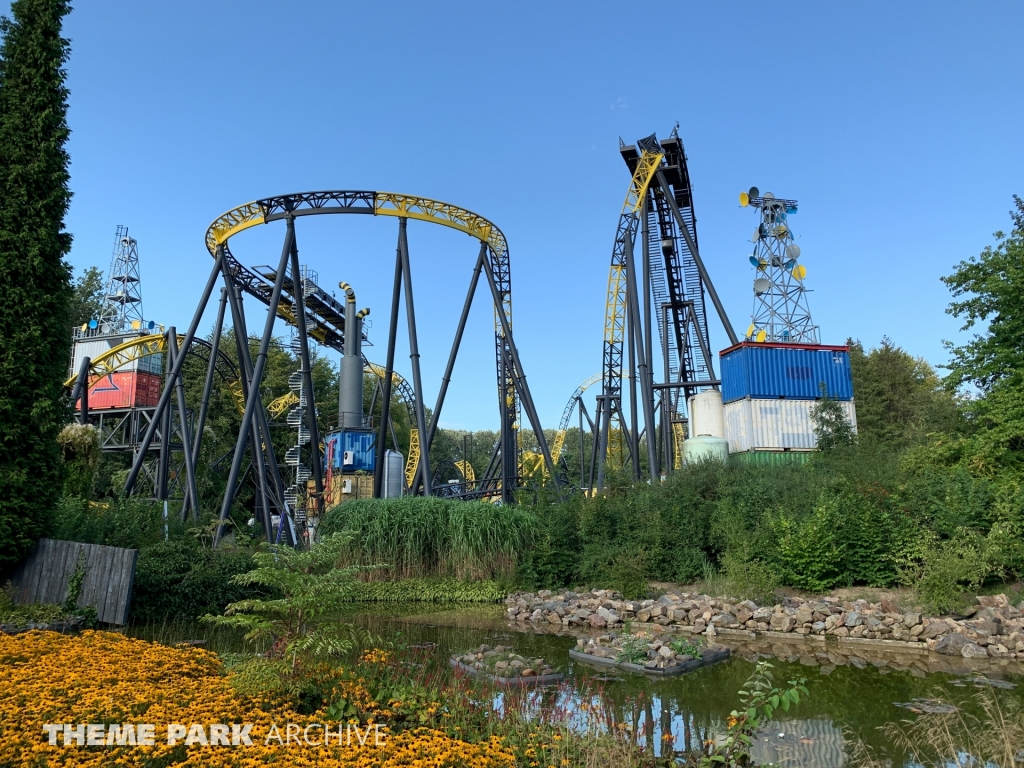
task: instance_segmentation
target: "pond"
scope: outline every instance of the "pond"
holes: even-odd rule
[[[618,722],[626,723],[659,753],[666,736],[680,749],[725,731],[725,719],[739,704],[737,693],[753,670],[756,659],[767,658],[775,666],[776,683],[805,677],[810,696],[788,713],[782,713],[762,735],[754,751],[755,761],[821,768],[832,768],[846,764],[847,744],[858,739],[875,748],[896,765],[908,764],[908,758],[890,743],[880,727],[912,716],[912,710],[897,705],[922,700],[941,700],[975,712],[978,684],[965,679],[983,676],[996,682],[998,696],[1024,702],[1024,665],[934,656],[904,657],[870,648],[839,653],[831,646],[793,642],[768,644],[720,636],[717,640],[733,650],[730,660],[678,677],[657,679],[595,667],[570,659],[568,651],[576,645],[576,634],[548,633],[506,621],[502,605],[443,609],[425,604],[404,605],[352,606],[349,619],[387,640],[428,647],[441,659],[487,644],[511,646],[522,656],[541,656],[567,674],[564,686],[537,693],[538,701],[572,712],[584,705],[589,691],[599,689]],[[198,637],[207,636],[208,627],[195,628]]]

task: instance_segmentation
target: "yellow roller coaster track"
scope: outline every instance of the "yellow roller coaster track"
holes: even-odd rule
[[[388,192],[323,192],[288,196],[289,204],[301,208],[295,214],[343,210],[424,221],[455,229],[471,236],[486,244],[496,262],[507,264],[509,254],[506,238],[499,228],[484,217],[458,206],[424,197]],[[215,257],[219,246],[227,250],[229,238],[247,229],[281,218],[280,214],[269,214],[272,208],[285,198],[270,198],[244,204],[222,214],[208,228],[205,239],[207,249]],[[407,483],[411,486],[414,480],[420,452],[418,429],[412,428],[410,434],[410,446],[406,469]],[[501,308],[510,329],[512,325],[511,290],[501,292]],[[276,314],[294,326],[297,320],[287,299],[283,298]],[[516,393],[510,372],[506,377],[505,390],[509,404],[518,415]],[[503,338],[501,319],[495,306],[495,332]],[[382,378],[385,373],[383,367],[371,365],[370,370]],[[310,335],[324,342],[323,333],[311,327]],[[327,209],[331,202],[335,207]]]
[[[89,384],[90,388],[100,379],[118,370],[143,357],[166,352],[166,337],[162,334],[151,334],[132,339],[108,350],[90,361],[89,376]],[[77,379],[77,374],[72,376],[64,382],[64,387],[73,387]]]
[[[622,238],[633,238],[639,211],[651,182],[664,158],[664,153],[654,153],[644,150],[633,174],[622,209],[608,280],[604,334],[605,348],[617,349],[620,357],[623,345],[626,316],[626,299],[627,285],[626,276]],[[625,451],[623,434],[617,413],[609,414],[608,460],[612,466],[622,467]]]

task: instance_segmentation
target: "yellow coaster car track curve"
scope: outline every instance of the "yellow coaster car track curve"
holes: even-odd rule
[[[230,253],[229,241],[233,236],[249,228],[287,218],[317,214],[352,213],[413,219],[448,227],[474,237],[486,246],[491,270],[498,288],[501,310],[510,330],[512,326],[512,305],[509,251],[506,238],[499,228],[486,218],[461,207],[424,197],[390,192],[332,190],[291,194],[253,201],[229,210],[213,221],[206,232],[205,243],[210,254],[216,257],[219,249],[224,256],[227,272],[240,287],[265,302],[265,296],[253,291],[247,277],[253,274]],[[331,327],[313,314],[309,335],[340,352],[341,329]],[[512,372],[507,370],[502,386],[510,406],[510,416],[514,424],[518,422],[518,398]],[[499,310],[495,307],[496,354],[500,362],[506,355],[509,342],[505,340]],[[283,296],[277,315],[294,326],[296,322],[290,302]],[[409,462],[419,457],[418,431],[412,429]],[[411,474],[407,463],[407,477],[410,485],[415,474],[415,462]]]

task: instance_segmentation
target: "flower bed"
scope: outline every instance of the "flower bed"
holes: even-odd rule
[[[645,631],[634,632],[611,633],[594,638],[578,639],[576,649],[570,651],[570,658],[604,666],[613,666],[628,671],[663,676],[675,676],[725,660],[731,655],[729,649],[720,645],[707,646],[699,639],[691,641],[681,637],[661,638]]]
[[[500,686],[527,686],[559,683],[565,677],[554,668],[546,664],[543,658],[528,659],[513,652],[510,647],[499,645],[492,647],[484,643],[478,648],[463,655],[451,657],[450,663],[457,671],[490,680]]]
[[[515,759],[498,738],[470,743],[426,727],[394,733],[381,723],[382,744],[354,741],[330,746],[268,740],[275,724],[284,736],[287,723],[302,729],[317,723],[345,728],[348,721],[331,718],[323,707],[310,714],[298,713],[284,696],[242,694],[231,684],[234,673],[226,672],[216,654],[194,647],[169,647],[104,632],[86,631],[76,637],[36,631],[0,638],[0,765],[26,768],[48,764],[93,768],[116,765],[132,768],[155,765],[221,768],[273,764],[280,767],[349,766],[364,768],[474,766],[485,768],[512,768]],[[157,737],[152,746],[115,745],[104,746],[49,745],[43,726],[47,724],[155,724]],[[251,724],[251,745],[227,746],[167,744],[167,725]],[[342,682],[352,702],[366,696],[359,681]]]

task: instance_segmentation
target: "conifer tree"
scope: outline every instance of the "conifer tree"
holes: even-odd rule
[[[61,492],[62,471],[57,436],[66,418],[61,389],[69,365],[71,274],[64,258],[70,249],[71,236],[64,231],[64,219],[70,200],[67,144],[67,94],[64,66],[69,56],[69,42],[61,36],[63,19],[71,9],[67,0],[13,0],[10,17],[0,20],[0,293],[0,545],[0,570],[7,570],[29,551],[35,539],[44,534],[47,520]]]

